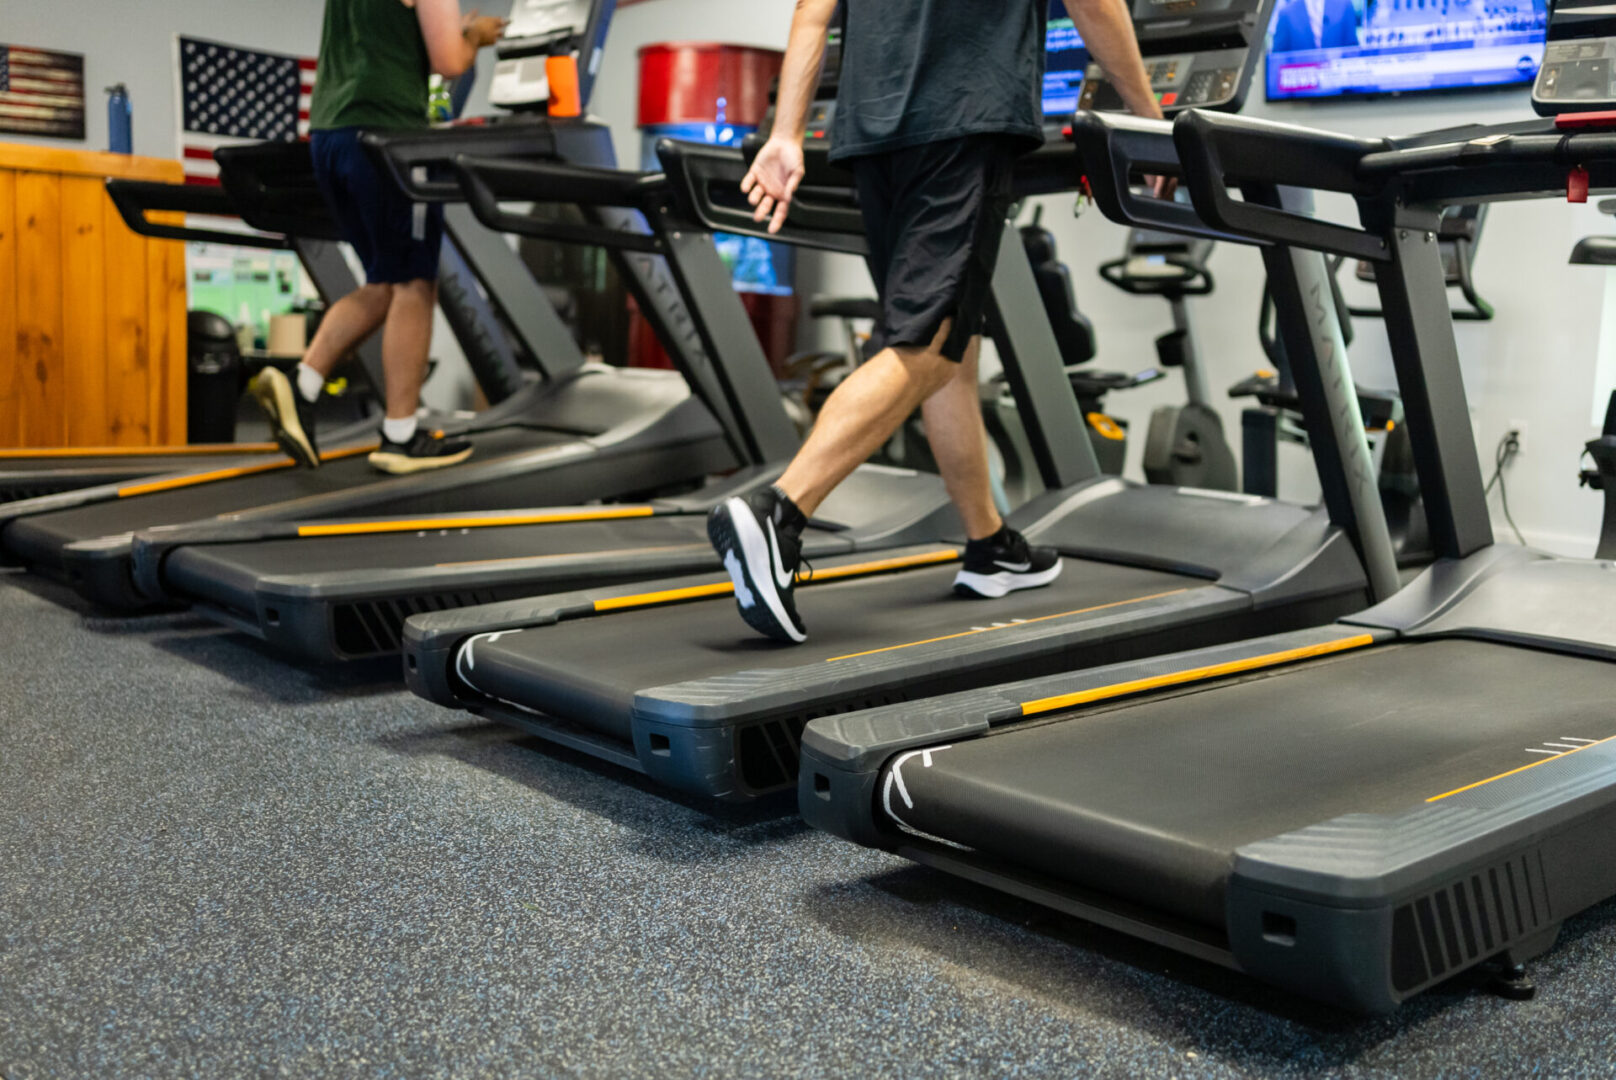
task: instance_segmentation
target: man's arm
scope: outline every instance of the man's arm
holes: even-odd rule
[[[1132,113],[1145,118],[1161,118],[1163,114],[1153,92],[1143,65],[1126,0],[1064,0],[1065,7],[1090,54],[1103,69]]]
[[[456,78],[471,67],[479,50],[497,42],[505,26],[505,20],[487,16],[481,16],[475,11],[463,18],[457,0],[416,0],[415,5],[432,72],[445,78]]]
[[[758,154],[740,187],[754,207],[754,221],[769,220],[769,232],[778,232],[784,223],[791,200],[804,172],[802,146],[807,116],[820,79],[826,37],[838,0],[797,0],[778,85],[774,123],[768,142]]]

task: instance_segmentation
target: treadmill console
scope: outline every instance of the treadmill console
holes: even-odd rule
[[[546,61],[551,56],[572,53],[578,61],[581,98],[587,103],[594,77],[598,72],[605,36],[615,5],[614,0],[514,0],[505,33],[496,48],[497,61],[488,97],[493,106],[515,111],[544,108],[549,96]]]
[[[1238,112],[1247,96],[1274,0],[1133,0],[1132,15],[1144,62],[1156,99],[1168,116],[1191,107]],[[1098,63],[1091,63],[1086,72],[1078,108],[1095,111],[1123,111],[1121,96]]]
[[[1616,79],[1612,76],[1616,63],[1616,37],[1549,42],[1532,93],[1534,109],[1541,115],[1551,116],[1563,113],[1609,109],[1616,100]]]
[[[829,143],[835,110],[842,51],[842,31],[839,24],[832,26],[828,34],[820,81],[813,101],[810,107],[805,130],[805,145],[820,142]],[[771,89],[771,100],[769,112],[764,124],[765,131],[772,126],[775,87]]]
[[[1609,110],[1616,104],[1616,79],[1612,76],[1616,63],[1616,8],[1600,0],[1558,0],[1550,10],[1544,56],[1532,90],[1533,107],[1539,115],[1550,116],[1571,112]]]
[[[1132,16],[1148,74],[1159,103],[1169,115],[1190,107],[1238,111],[1246,100],[1274,0],[1133,0]],[[821,82],[807,118],[804,141],[809,145],[829,141],[833,124],[843,36],[839,25],[833,25],[828,38]],[[1123,100],[1098,64],[1088,64],[1077,105],[1081,110],[1124,111]],[[1063,119],[1051,116],[1046,124],[1046,140],[1060,141]],[[764,131],[772,125],[772,100]]]

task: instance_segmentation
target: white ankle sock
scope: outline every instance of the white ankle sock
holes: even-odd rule
[[[305,364],[300,362],[296,368],[296,384],[298,392],[306,403],[313,403],[317,401],[325,383],[325,378],[319,372]]]
[[[414,435],[418,427],[416,417],[412,416],[398,419],[390,418],[384,418],[382,425],[383,436],[390,442],[401,444],[408,443]]]

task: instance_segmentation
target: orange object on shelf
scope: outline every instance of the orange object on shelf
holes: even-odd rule
[[[545,65],[549,93],[548,116],[561,118],[575,118],[580,116],[582,111],[579,78],[576,59],[571,55],[547,57]]]

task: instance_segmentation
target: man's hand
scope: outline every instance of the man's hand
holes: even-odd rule
[[[777,233],[784,225],[792,198],[805,173],[803,150],[796,140],[774,137],[769,139],[757,155],[739,187],[754,208],[753,220],[760,223],[767,220],[769,233]]]
[[[499,41],[508,23],[507,19],[481,15],[479,10],[475,9],[462,19],[462,35],[477,48],[492,46]]]
[[[1173,199],[1178,188],[1179,181],[1177,177],[1164,175],[1146,175],[1145,180],[1154,197],[1169,200]]]

